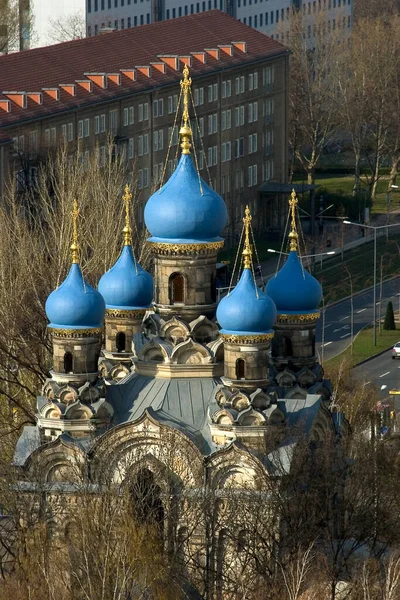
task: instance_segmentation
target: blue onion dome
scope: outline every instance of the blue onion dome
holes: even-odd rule
[[[98,288],[105,301],[107,308],[114,309],[131,310],[136,309],[146,309],[150,307],[153,299],[153,279],[151,275],[141,267],[139,263],[135,261],[131,244],[124,246],[122,251],[118,259],[112,268],[102,276],[99,282]]]
[[[270,297],[274,300],[279,314],[304,314],[313,313],[317,311],[322,299],[322,287],[318,281],[304,269],[299,258],[297,251],[291,250],[284,265],[267,283],[266,290]]]
[[[102,327],[102,323],[105,311],[105,303],[101,294],[87,283],[82,274],[81,269],[78,263],[73,263],[67,276],[63,283],[55,290],[50,294],[46,302],[45,308],[47,316],[50,322],[49,327],[57,329],[83,329],[98,328]]]
[[[244,268],[240,279],[237,285],[230,294],[222,299],[218,306],[216,315],[221,328],[221,334],[246,335],[252,335],[272,333],[272,328],[275,322],[277,311],[274,303],[268,295],[256,287],[256,286],[251,268]]]
[[[290,248],[290,252],[284,265],[275,276],[271,278],[267,284],[266,290],[275,303],[279,314],[308,314],[317,312],[320,303],[322,299],[322,288],[319,282],[304,269],[297,252],[298,246],[297,217],[297,206],[298,202],[295,191],[293,190],[289,202],[291,222],[291,230],[289,234]]]
[[[221,240],[220,235],[227,224],[227,210],[224,200],[202,180],[197,172],[191,155],[183,153],[176,169],[168,181],[150,197],[145,207],[144,217],[146,225],[151,235],[149,241],[178,244],[215,242]]]
[[[77,236],[77,220],[80,213],[75,199],[72,212],[73,222],[73,240],[71,245],[72,263],[68,275],[62,284],[48,296],[45,307],[46,314],[50,322],[49,327],[56,329],[72,329],[77,330],[82,329],[101,328],[105,312],[105,302],[100,293],[88,284],[84,278],[79,264]]]

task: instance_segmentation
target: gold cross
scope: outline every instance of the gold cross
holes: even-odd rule
[[[126,184],[124,192],[122,199],[125,205],[125,226],[123,230],[124,238],[124,245],[132,245],[132,237],[131,235],[132,231],[130,225],[130,207],[132,198],[132,194],[130,188],[128,184]]]
[[[191,143],[190,143],[192,132],[189,123],[189,96],[192,80],[189,76],[189,69],[186,63],[183,70],[183,80],[180,81],[180,84],[183,96],[183,125],[179,132],[182,139],[181,146],[183,154],[190,154]]]
[[[245,209],[245,215],[243,219],[245,234],[244,251],[243,249],[244,269],[251,269],[252,255],[252,251],[249,234],[250,232],[251,222],[252,218],[250,212],[248,204]]]
[[[72,214],[73,224],[73,230],[72,243],[70,247],[71,252],[72,256],[72,263],[78,263],[79,261],[78,252],[79,248],[78,244],[77,221],[80,214],[80,209],[79,211],[77,200],[74,198]]]
[[[289,203],[291,214],[291,230],[289,234],[290,246],[290,251],[297,251],[298,247],[298,237],[296,221],[296,210],[298,202],[294,188],[291,194],[291,200],[290,198]]]

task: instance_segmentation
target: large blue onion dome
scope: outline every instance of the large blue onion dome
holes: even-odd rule
[[[201,179],[194,166],[192,156],[188,153],[182,153],[176,169],[168,181],[150,197],[145,207],[144,216],[146,225],[151,235],[149,242],[156,242],[180,244],[216,242],[221,240],[220,236],[227,222],[227,210],[224,200]]]
[[[57,329],[83,329],[98,328],[102,327],[102,323],[105,311],[105,303],[101,294],[87,283],[83,276],[78,262],[73,262],[66,278],[62,284],[50,294],[46,302],[45,308],[47,316],[50,322],[49,327]]]
[[[153,297],[153,279],[151,275],[141,267],[139,263],[135,261],[131,244],[124,246],[122,251],[118,259],[112,268],[102,276],[99,282],[98,288],[105,301],[107,308],[128,310],[135,309],[145,309],[150,307]]]
[[[303,268],[297,252],[293,250],[291,250],[283,267],[268,281],[266,289],[268,293],[275,303],[279,314],[304,314],[313,313],[317,311],[322,299],[322,288],[319,282]]]
[[[251,268],[244,268],[240,279],[237,285],[230,294],[222,299],[218,306],[216,315],[221,328],[221,334],[240,335],[252,335],[272,333],[272,328],[275,322],[277,311],[274,303],[268,295],[256,287],[256,286]]]

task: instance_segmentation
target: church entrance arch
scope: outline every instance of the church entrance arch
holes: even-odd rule
[[[142,468],[137,474],[134,480],[131,490],[131,494],[134,517],[139,523],[155,524],[159,530],[161,538],[163,537],[164,523],[165,513],[163,504],[161,498],[161,492],[160,488],[155,482],[154,475],[150,469],[146,468]]]

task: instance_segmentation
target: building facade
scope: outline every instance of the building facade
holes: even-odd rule
[[[87,35],[98,35],[103,28],[123,29],[203,12],[215,9],[223,11],[249,26],[284,43],[288,43],[291,16],[294,11],[299,11],[304,15],[307,25],[307,36],[312,37],[314,24],[322,11],[328,27],[332,29],[341,28],[345,30],[351,29],[352,23],[353,0],[203,0],[196,2],[189,2],[185,0],[86,0]]]
[[[143,208],[153,186],[159,184],[167,154],[166,150],[172,145],[165,174],[171,175],[178,141],[178,131],[173,127],[179,96],[176,85],[184,64],[188,64],[194,77],[193,96],[198,122],[193,128],[197,133],[195,140],[200,170],[213,186],[226,199],[231,221],[240,221],[240,206],[253,202],[254,217],[257,218],[256,200],[259,184],[270,179],[285,183],[287,170],[287,108],[288,52],[282,45],[247,27],[223,13],[215,11],[129,30],[115,32],[96,38],[87,38],[29,52],[0,58],[0,113],[0,187],[2,191],[8,177],[14,177],[19,191],[23,192],[35,174],[38,162],[47,152],[66,142],[70,153],[80,151],[83,161],[97,150],[100,164],[104,164],[106,141],[111,134],[117,151],[125,153],[128,164],[135,165],[140,193],[139,223],[143,223]]]

